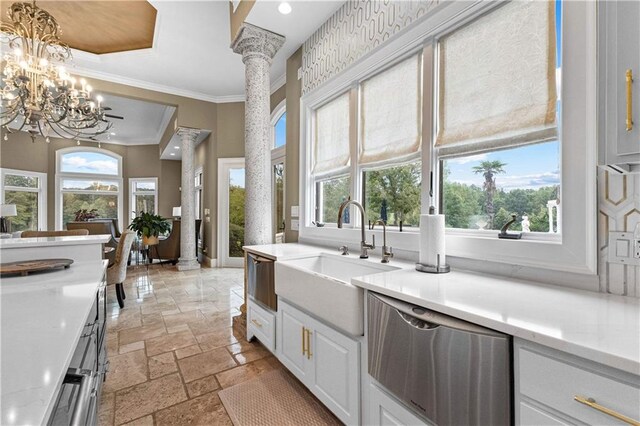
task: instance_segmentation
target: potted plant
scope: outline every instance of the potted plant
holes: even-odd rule
[[[85,222],[95,218],[99,217],[99,215],[98,210],[94,208],[94,209],[89,210],[85,209],[81,209],[77,211],[74,213],[75,217],[75,221],[78,221]]]
[[[137,233],[138,237],[142,237],[142,241],[144,245],[154,245],[158,244],[158,237],[160,234],[164,234],[170,230],[170,226],[166,218],[146,212],[141,211],[139,215],[133,219],[132,223],[127,228]]]

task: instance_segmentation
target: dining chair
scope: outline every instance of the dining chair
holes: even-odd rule
[[[115,255],[115,261],[107,270],[107,285],[115,285],[117,300],[120,308],[124,308],[124,299],[126,299],[126,295],[124,291],[123,284],[126,278],[127,268],[127,261],[132,244],[135,238],[135,233],[131,231],[124,231],[119,240]]]

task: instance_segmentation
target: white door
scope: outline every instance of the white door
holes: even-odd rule
[[[242,249],[244,242],[244,212],[245,190],[245,158],[224,158],[218,160],[218,258],[222,267],[243,267],[244,256]]]

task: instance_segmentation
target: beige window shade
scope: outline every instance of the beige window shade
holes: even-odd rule
[[[456,155],[483,152],[499,148],[535,143],[557,138],[556,107],[556,74],[555,11],[553,1],[518,1],[510,2],[446,37],[440,41],[440,68],[439,127],[436,144],[440,156]]]
[[[349,94],[348,92],[316,110],[315,115],[315,135],[313,173],[316,177],[322,175],[336,174],[346,170],[350,162],[349,123]]]
[[[381,163],[400,160],[416,156],[420,150],[421,142],[421,55],[416,55],[365,81],[361,85],[361,130],[362,134],[359,155],[359,164]]]

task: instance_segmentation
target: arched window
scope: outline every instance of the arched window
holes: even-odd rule
[[[123,191],[122,186],[122,157],[110,151],[91,147],[75,147],[57,150],[56,155],[56,229],[64,229],[67,223],[75,220],[77,211],[84,210],[97,214],[100,219],[117,218],[122,230]]]

